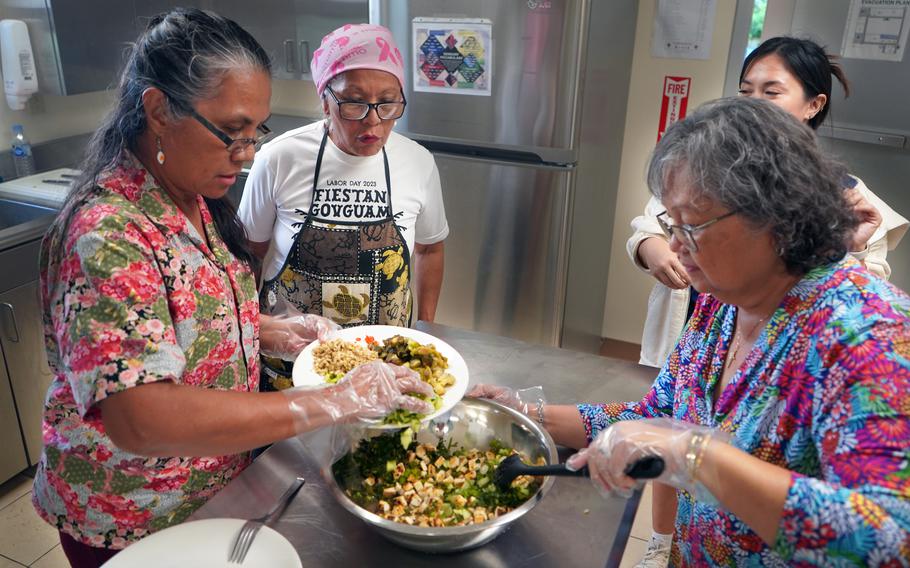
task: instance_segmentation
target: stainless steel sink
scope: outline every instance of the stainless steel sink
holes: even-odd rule
[[[0,230],[2,230],[30,221],[49,215],[57,213],[55,209],[39,205],[20,202],[7,199],[0,199]]]

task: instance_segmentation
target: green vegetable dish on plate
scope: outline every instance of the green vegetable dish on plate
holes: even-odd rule
[[[455,378],[447,372],[448,360],[431,344],[425,345],[401,335],[395,335],[380,342],[370,336],[366,336],[363,343],[334,339],[316,347],[313,352],[314,369],[330,383],[336,383],[355,367],[378,358],[388,363],[409,368],[418,373],[421,379],[429,384],[433,388],[435,395],[428,400],[437,410],[441,407],[442,399],[448,388],[455,384]],[[384,419],[384,424],[407,425],[417,425],[423,415],[398,409]]]
[[[333,466],[333,474],[346,495],[363,508],[387,520],[423,527],[461,526],[480,523],[508,513],[529,499],[539,489],[540,483],[535,477],[519,476],[506,491],[498,489],[493,480],[494,469],[504,459],[516,451],[494,440],[486,450],[460,448],[442,441],[436,446],[412,442],[404,448],[396,435],[384,435],[361,441],[357,448]],[[537,463],[544,464],[544,459],[540,458]]]

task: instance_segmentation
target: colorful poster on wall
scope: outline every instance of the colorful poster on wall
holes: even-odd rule
[[[872,59],[890,61],[902,61],[910,30],[910,0],[851,0],[844,36],[842,54],[845,58]]]
[[[414,91],[468,95],[490,96],[493,70],[493,51],[492,24],[490,20],[484,19],[416,18],[412,21],[412,36]]]
[[[664,82],[657,140],[659,141],[668,128],[674,123],[685,118],[691,83],[691,77],[679,77],[665,76]]]

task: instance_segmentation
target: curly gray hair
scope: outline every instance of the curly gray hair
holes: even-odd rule
[[[655,148],[648,167],[647,182],[651,193],[659,199],[668,189],[667,184],[673,174],[686,172],[697,197],[705,197],[739,213],[755,226],[769,229],[780,251],[782,259],[791,274],[801,275],[816,267],[842,258],[847,253],[849,238],[858,222],[843,193],[847,173],[845,167],[820,149],[813,131],[776,106],[766,101],[745,97],[732,97],[704,103],[690,116],[670,127]]]

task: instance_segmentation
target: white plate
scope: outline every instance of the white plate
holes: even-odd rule
[[[153,534],[129,546],[104,564],[104,568],[184,568],[205,566],[214,568],[238,566],[228,564],[228,557],[236,537],[245,521],[241,519],[207,519],[180,524]],[[279,533],[268,527],[263,527],[256,536],[243,563],[244,567],[303,568],[299,557],[291,543]]]
[[[455,384],[449,387],[443,397],[440,409],[423,419],[428,420],[448,411],[463,398],[469,383],[468,368],[463,358],[455,349],[443,341],[429,334],[409,328],[380,325],[370,325],[342,329],[334,334],[333,338],[360,343],[366,345],[365,337],[370,336],[381,343],[384,339],[397,335],[402,335],[423,344],[432,344],[449,361],[447,370],[455,379]],[[295,361],[292,374],[293,384],[297,386],[319,387],[326,384],[325,378],[314,370],[313,351],[320,343],[316,341],[307,346],[300,354]],[[376,426],[382,428],[397,428],[392,424]]]

